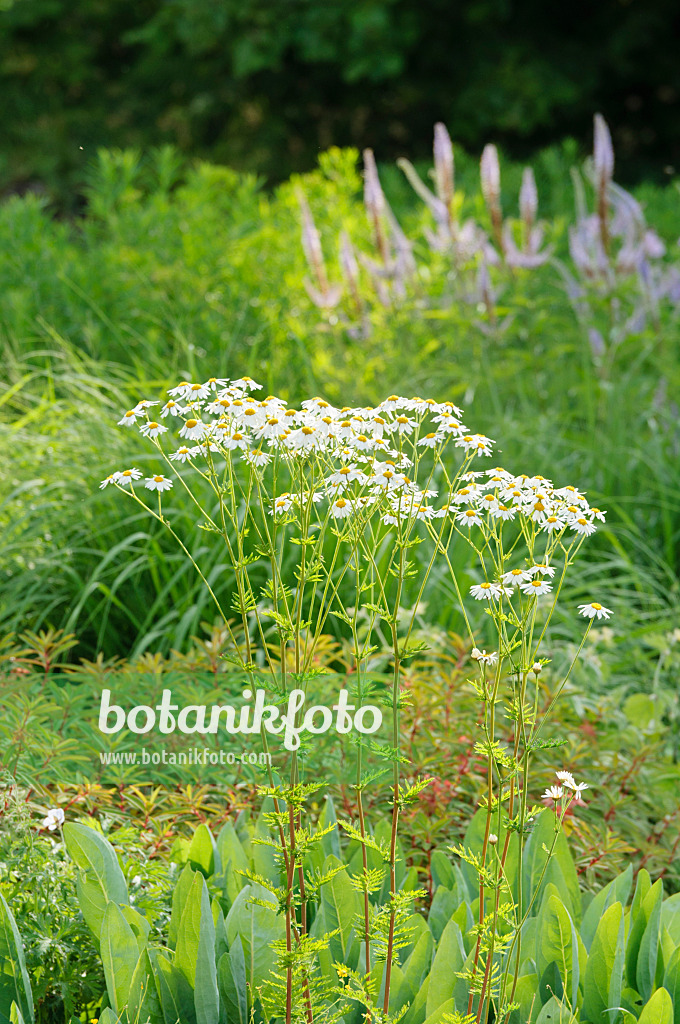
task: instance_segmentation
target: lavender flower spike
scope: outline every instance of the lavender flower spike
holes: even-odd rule
[[[614,164],[614,154],[610,132],[606,122],[600,113],[594,116],[594,164],[598,185],[605,188],[613,178]]]
[[[531,167],[525,167],[523,173],[519,199],[520,215],[526,226],[530,230],[534,224],[536,219],[538,207],[538,197],[536,184],[534,174]]]
[[[444,124],[440,122],[434,125],[434,158],[436,189],[438,197],[446,204],[447,209],[450,209],[454,194],[454,158],[452,142],[448,132]]]

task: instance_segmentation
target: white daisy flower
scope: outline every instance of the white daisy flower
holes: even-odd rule
[[[596,531],[596,527],[594,523],[582,516],[574,519],[570,523],[570,529],[582,536],[583,535],[588,536],[592,534]]]
[[[269,452],[264,452],[260,449],[250,451],[245,450],[241,457],[247,463],[258,468],[268,465],[272,461],[272,456]]]
[[[156,438],[162,435],[168,428],[154,421],[143,424],[140,428],[141,435],[151,438]]]
[[[173,484],[172,480],[161,475],[157,475],[145,479],[145,488],[161,492],[166,491],[172,488]]]
[[[592,602],[592,603],[580,605],[578,607],[580,614],[589,619],[597,618],[598,620],[602,618],[607,619],[614,613],[597,602]]]
[[[103,489],[110,485],[115,484],[117,480],[118,473],[114,473],[108,475],[105,479],[101,481],[99,485],[99,489]]]
[[[547,788],[543,794],[541,799],[547,799],[558,800],[562,798],[564,794],[562,787],[553,785]]]
[[[136,468],[132,468],[114,474],[115,480],[116,483],[122,486],[128,485],[138,480],[143,476],[140,470]]]
[[[602,522],[605,522],[606,512],[599,509],[595,507],[591,507],[589,511],[592,516]]]
[[[520,585],[520,590],[527,595],[538,596],[550,593],[552,589],[552,585],[545,580],[541,579],[531,579],[530,581],[522,582]]]
[[[485,649],[480,651],[477,647],[473,647],[471,654],[471,658],[482,664],[496,664],[498,657],[498,652],[487,652]]]
[[[275,515],[280,514],[285,514],[290,510],[294,503],[293,497],[287,492],[278,496],[274,501],[271,513]]]
[[[179,436],[186,438],[188,440],[201,440],[207,428],[205,424],[200,419],[190,418],[185,423],[179,431]]]
[[[118,425],[125,426],[131,426],[136,423],[137,418],[142,415],[142,411],[138,411],[134,410],[128,410],[124,415],[121,420],[118,421]]]
[[[162,407],[160,414],[162,419],[169,415],[174,416],[184,416],[188,412],[187,408],[179,404],[172,399],[169,399],[167,403]]]
[[[469,594],[477,600],[484,600],[497,599],[501,596],[502,588],[497,584],[486,581],[480,584],[471,586]]]
[[[210,378],[206,383],[205,381],[204,387],[208,388],[210,391],[215,392],[219,388],[223,388],[228,386],[229,382],[224,379],[214,378]]]
[[[528,570],[531,576],[534,576],[538,574],[552,578],[555,576],[555,568],[544,563],[539,564],[535,564]]]
[[[330,505],[330,513],[333,518],[338,519],[342,519],[351,515],[353,510],[352,503],[343,497],[339,497]]]
[[[560,532],[566,526],[566,522],[555,515],[549,515],[543,522],[541,526],[542,530],[549,533],[556,532]]]
[[[510,508],[498,502],[491,510],[491,517],[496,520],[506,521],[514,519],[517,511],[516,508]]]
[[[138,414],[142,413],[146,410],[156,405],[160,404],[158,400],[140,400],[135,407],[134,412]]]
[[[443,435],[438,432],[427,434],[417,442],[417,446],[426,447],[433,449],[439,445],[444,441]]]
[[[65,819],[65,815],[63,809],[59,807],[55,808],[51,808],[48,812],[42,823],[42,827],[54,831],[64,823]]]
[[[181,397],[183,398],[187,389],[191,387],[190,382],[184,381],[175,386],[167,391],[168,395],[174,398]]]
[[[574,779],[573,774],[565,770],[555,772],[556,776],[562,783],[566,785],[571,789],[575,788],[576,784]]]
[[[479,509],[467,509],[459,511],[456,515],[456,521],[468,527],[477,526],[481,526],[483,523]]]
[[[174,461],[185,462],[197,456],[201,450],[197,445],[191,448],[184,446],[182,446],[175,452],[169,455],[169,460]]]
[[[502,574],[501,579],[504,585],[510,585],[517,584],[529,581],[531,578],[531,574],[529,570],[519,568],[515,568]]]

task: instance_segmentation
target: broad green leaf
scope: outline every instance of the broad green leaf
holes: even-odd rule
[[[207,825],[202,823],[195,831],[190,844],[187,857],[189,863],[194,869],[198,870],[207,878],[219,870],[219,857],[217,853],[216,844],[211,832]]]
[[[628,984],[639,992],[645,1002],[652,993],[658,953],[661,915],[661,904],[663,897],[663,882],[659,879],[654,885],[648,888],[643,884],[636,893],[637,903],[634,898],[635,915],[631,909],[631,924],[627,940],[625,961]],[[644,895],[640,894],[645,889]]]
[[[341,860],[342,856],[336,816],[333,801],[331,797],[327,795],[319,822],[320,827],[324,828],[332,824],[334,827],[333,831],[324,836],[321,841],[321,846],[324,856],[332,855]]]
[[[596,930],[602,915],[609,906],[615,902],[620,902],[623,907],[627,905],[632,885],[633,873],[633,866],[629,864],[626,870],[601,889],[593,898],[584,913],[580,931],[581,937],[587,950],[589,950]]]
[[[481,807],[473,816],[467,828],[462,846],[481,858],[488,812]],[[516,834],[511,834],[505,868],[505,872],[511,886],[513,895],[517,893],[518,869],[518,839]],[[479,882],[476,869],[465,861],[460,861],[459,868],[469,893],[477,897],[479,890]],[[498,836],[497,850],[502,850],[505,844],[506,830],[494,814],[490,830]],[[489,847],[486,855],[489,857]]]
[[[12,1002],[10,1010],[10,1014],[9,1018],[10,1024],[26,1024],[25,1020],[16,1002]]]
[[[264,801],[256,822],[255,832],[251,840],[252,848],[252,857],[256,874],[266,879],[276,886],[280,883],[280,869],[276,859],[276,851],[271,844],[272,837],[265,820],[265,814],[274,812],[275,806],[272,797],[266,797]]]
[[[426,977],[411,1004],[402,1019],[402,1024],[424,1024],[426,1013],[426,1009],[429,987],[429,977]]]
[[[421,935],[411,953],[403,965],[404,978],[412,994],[412,999],[418,991],[423,980],[430,971],[434,946],[434,942],[431,934],[428,930]]]
[[[573,1015],[568,1004],[560,1002],[554,995],[542,1008],[536,1020],[536,1024],[577,1024],[577,1017]]]
[[[453,891],[456,889],[456,879],[452,863],[443,851],[437,850],[432,853],[430,865],[430,869],[434,890],[441,884]]]
[[[247,879],[242,872],[248,871],[250,865],[248,856],[232,823],[227,821],[220,832],[217,841],[217,847],[222,867],[222,874],[220,882],[226,894],[229,905],[233,903],[241,889],[247,884]]]
[[[426,1008],[426,1016],[430,1017],[438,1008],[448,1000],[452,999],[457,980],[456,972],[460,972],[466,960],[466,956],[460,929],[455,922],[450,921],[443,933],[437,949],[430,974],[430,979],[428,997]]]
[[[248,1017],[245,961],[241,939],[237,936],[229,952],[220,958],[218,970],[218,981],[220,993],[226,1012],[227,1020],[232,1024],[248,1024]]]
[[[680,1024],[680,946],[674,952],[669,961],[664,974],[663,985],[671,996],[674,1008],[674,1015],[673,1024]]]
[[[183,869],[173,891],[172,898],[172,907],[168,933],[169,943],[172,948],[176,948],[179,927],[183,912],[195,877],[195,873],[188,863]]]
[[[194,983],[194,996],[197,1024],[215,1024],[219,1016],[219,999],[215,953],[215,929],[209,897],[205,880],[199,875],[202,884],[199,940]],[[181,942],[178,942],[178,956]]]
[[[533,899],[534,914],[540,905],[544,889],[550,882],[555,885],[574,922],[579,924],[581,912],[581,896],[577,873],[562,828],[556,833],[556,816],[552,810],[546,809],[540,813],[535,827],[526,843],[524,854],[523,881],[523,891],[524,913]],[[552,849],[553,853],[549,860],[547,851]]]
[[[662,923],[667,929],[673,941],[674,946],[680,946],[680,893],[671,896],[664,901],[662,907]]]
[[[348,947],[355,917],[361,910],[361,899],[359,893],[353,887],[347,870],[336,856],[327,856],[323,866],[323,872],[329,872],[342,867],[332,878],[321,887],[321,906],[323,911],[326,931],[333,932],[339,928],[339,933],[329,939],[332,958],[340,963],[345,963],[345,953]]]
[[[158,953],[151,961],[158,988],[164,1020],[165,1024],[196,1024],[196,1018],[194,1004],[193,993],[184,973],[162,954]]]
[[[129,903],[127,886],[115,852],[110,843],[98,832],[94,829],[78,823],[66,823],[63,828],[64,839],[68,853],[83,873],[78,890],[78,897],[85,920],[95,936],[98,940],[108,901],[121,905]]]
[[[455,1007],[453,999],[450,999],[443,1003],[431,1014],[426,1017],[425,1024],[439,1024],[447,1015],[451,1015],[454,1011]]]
[[[242,939],[247,981],[253,990],[257,989],[269,976],[276,963],[276,959],[270,947],[271,942],[284,938],[284,920],[275,910],[249,901],[252,897],[277,905],[276,896],[261,885],[244,886],[226,917],[227,937],[231,948],[238,935]]]
[[[404,939],[404,946],[396,953],[401,967],[408,958],[423,934],[425,934],[431,938],[431,933],[426,921],[422,915],[417,913],[412,913],[406,920],[404,924],[404,929],[405,933],[408,937]],[[362,897],[360,893],[359,900],[361,905]]]
[[[120,1015],[127,1005],[130,993],[131,983],[139,957],[139,949],[136,937],[118,905],[109,901],[104,915],[100,939],[100,952],[110,1004],[113,1010]]]
[[[458,906],[458,901],[456,893],[440,885],[435,891],[429,911],[427,921],[435,940],[439,940],[445,928]]]
[[[130,985],[130,990],[127,1005],[127,1018],[128,1024],[145,1024],[149,1021],[153,1024],[163,1021],[161,1005],[153,975],[148,951],[144,949],[140,954]]]
[[[536,937],[536,964],[538,975],[542,976],[551,963],[555,963],[559,971],[566,998],[572,1008],[576,1008],[580,976],[580,961],[585,966],[586,954],[567,909],[557,895],[550,895],[543,902],[537,918]]]
[[[201,872],[195,872],[178,927],[176,948],[175,965],[182,971],[192,987],[196,985],[196,973],[202,947],[201,938],[202,930],[209,929],[212,941],[210,949],[214,968],[214,924],[205,880]]]
[[[538,987],[539,981],[536,974],[525,974],[518,977],[513,1001],[519,1003],[519,1008],[512,1011],[508,1024],[526,1024],[530,1021],[535,1021],[540,1005],[538,994]],[[508,978],[508,992],[512,992],[513,978],[511,974]]]
[[[12,1005],[15,1002],[24,1020],[32,1023],[35,1019],[31,986],[26,967],[22,941],[13,916],[3,895],[0,892],[0,1019],[3,1015],[8,1021]]]
[[[99,1015],[98,1024],[119,1024],[119,1017],[107,1006]]]
[[[651,997],[644,1007],[638,1021],[638,1024],[674,1024],[673,1005],[670,995],[665,988],[659,988]]]
[[[617,902],[608,908],[602,918],[594,936],[585,972],[584,997],[581,1014],[584,1021],[588,1021],[592,1024],[611,1024],[611,1014],[607,1013],[608,1008],[620,1006],[624,964],[624,918],[622,905]]]

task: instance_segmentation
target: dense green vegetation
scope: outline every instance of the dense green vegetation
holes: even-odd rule
[[[0,334],[5,378],[0,387],[0,530],[0,680],[3,789],[0,828],[0,1024],[85,1022],[155,1024],[287,1021],[357,1024],[365,1013],[388,1024],[547,1024],[674,1024],[680,1004],[680,931],[677,926],[678,850],[678,651],[680,486],[676,472],[680,370],[680,204],[676,184],[624,192],[612,182],[606,131],[600,121],[596,159],[579,168],[573,145],[547,149],[534,160],[539,209],[530,174],[486,148],[481,167],[456,151],[455,185],[445,138],[437,129],[434,181],[423,164],[380,168],[350,149],[325,152],[317,169],[266,191],[255,177],[206,163],[187,164],[174,149],[102,151],[89,176],[86,210],[76,220],[60,221],[37,196],[15,197],[0,206]],[[251,607],[235,587],[233,565],[179,486],[163,494],[163,510],[233,620],[215,624],[211,598],[185,554],[148,514],[99,481],[129,465],[153,473],[158,454],[134,431],[115,425],[126,410],[178,381],[253,376],[294,406],[317,393],[342,408],[379,402],[392,392],[459,403],[473,429],[499,439],[498,464],[585,489],[599,528],[572,565],[539,662],[533,661],[535,619],[496,615],[501,668],[490,674],[471,637],[491,635],[483,601],[472,601],[464,620],[458,591],[481,579],[465,545],[452,545],[455,574],[433,569],[423,594],[415,581],[435,564],[416,544],[398,575],[395,610],[380,611],[376,646],[359,657],[352,617],[328,618],[310,666],[299,666],[303,599],[289,649],[282,614],[261,638],[273,688],[302,680],[310,698],[362,685],[392,713],[392,746],[317,742],[312,757],[279,755],[271,775],[250,764],[188,777],[151,768],[146,776],[101,762],[95,711],[104,685],[129,702],[153,700],[170,685],[184,703],[202,694],[235,694],[260,671],[242,655]],[[596,600],[615,613],[584,635],[575,605]],[[283,581],[295,579],[302,540],[293,535],[279,566]],[[563,787],[550,796],[556,766],[569,769]],[[205,504],[211,495],[200,476],[193,485]],[[254,789],[263,780],[283,810]],[[402,611],[409,629],[400,648]]]
[[[4,100],[3,138],[0,144],[0,185],[46,188],[67,209],[76,207],[86,168],[97,148],[174,144],[184,151],[280,179],[293,170],[310,169],[319,150],[334,145],[374,145],[386,156],[426,154],[431,123],[442,118],[466,147],[479,148],[493,136],[523,154],[571,133],[586,148],[591,112],[599,109],[611,120],[630,178],[644,169],[658,178],[664,166],[678,161],[679,81],[673,38],[678,14],[670,0],[631,5],[608,0],[586,10],[551,8],[532,0],[515,6],[500,0],[470,0],[454,5],[435,0],[413,5],[409,0],[346,0],[319,4],[303,0],[170,0],[142,0],[134,4],[111,0],[4,0],[0,8],[0,78]]]

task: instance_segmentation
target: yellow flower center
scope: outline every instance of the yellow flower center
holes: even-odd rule
[[[192,429],[197,426],[198,421],[195,419],[191,419],[187,420],[185,425],[190,429]]]
[[[594,603],[591,603],[591,607],[595,610],[598,611],[602,609],[602,605],[596,602],[592,602]]]
[[[163,477],[162,475],[156,475],[158,476],[154,476],[154,480],[157,484],[158,483],[162,482],[164,478]]]

